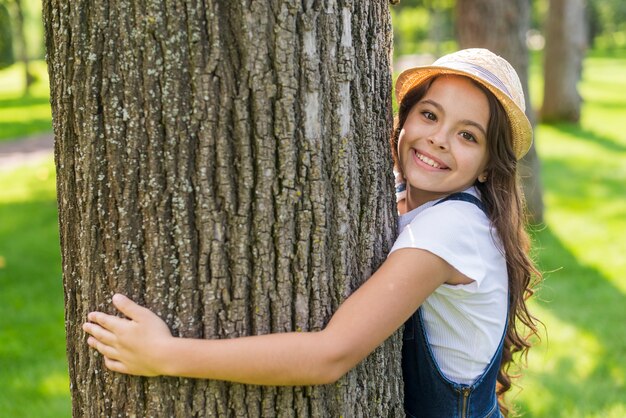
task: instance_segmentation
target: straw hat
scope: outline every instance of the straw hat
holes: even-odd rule
[[[525,103],[523,90],[518,75],[510,64],[504,59],[485,49],[473,48],[463,50],[441,57],[431,65],[414,67],[403,71],[398,77],[395,90],[398,103],[402,101],[406,93],[426,80],[434,76],[448,74],[466,76],[476,81],[492,92],[502,105],[511,124],[513,136],[513,149],[517,159],[523,158],[531,146],[533,137],[531,124],[525,114]]]

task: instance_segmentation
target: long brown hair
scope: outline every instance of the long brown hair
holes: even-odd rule
[[[538,336],[537,319],[529,312],[526,302],[541,279],[541,275],[530,257],[530,239],[525,229],[524,200],[517,172],[517,162],[512,145],[512,135],[508,118],[500,103],[491,92],[478,83],[470,79],[476,86],[482,90],[488,99],[490,115],[487,130],[487,146],[489,158],[487,166],[487,181],[483,183],[476,181],[475,185],[480,192],[488,216],[500,239],[503,253],[506,259],[509,289],[509,313],[501,363],[497,378],[497,392],[500,409],[504,416],[508,416],[509,411],[504,401],[504,394],[511,388],[512,378],[519,376],[512,373],[511,366],[524,364],[531,344],[530,339],[534,336]],[[397,151],[400,132],[412,107],[422,99],[434,81],[434,77],[414,88],[406,94],[400,104],[391,140],[392,155],[397,170],[401,170]],[[515,352],[520,355],[513,358]]]

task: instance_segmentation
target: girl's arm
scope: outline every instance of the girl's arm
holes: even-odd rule
[[[364,358],[394,332],[438,286],[459,274],[439,257],[421,249],[400,249],[391,254],[377,272],[342,304],[323,331],[283,333],[219,340],[209,340],[172,337],[167,325],[151,311],[136,304],[122,295],[114,295],[113,303],[128,319],[97,312],[90,313],[83,329],[89,334],[88,343],[105,357],[105,364],[111,370],[123,373],[149,376],[166,375],[223,380],[252,384],[273,385],[307,385],[331,383],[337,380]]]

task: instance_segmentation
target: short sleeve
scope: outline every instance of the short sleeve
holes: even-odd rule
[[[425,210],[415,217],[400,233],[390,252],[403,248],[413,248],[426,250],[440,257],[461,273],[475,281],[471,284],[452,286],[474,293],[477,289],[487,274],[485,250],[492,249],[494,245],[488,218],[478,207],[471,203],[459,201],[448,201],[433,206]]]

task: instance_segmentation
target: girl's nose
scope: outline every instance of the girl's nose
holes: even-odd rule
[[[434,133],[428,137],[428,142],[435,147],[436,147],[442,150],[447,150],[449,145],[447,140],[445,136],[442,132],[436,132]]]

